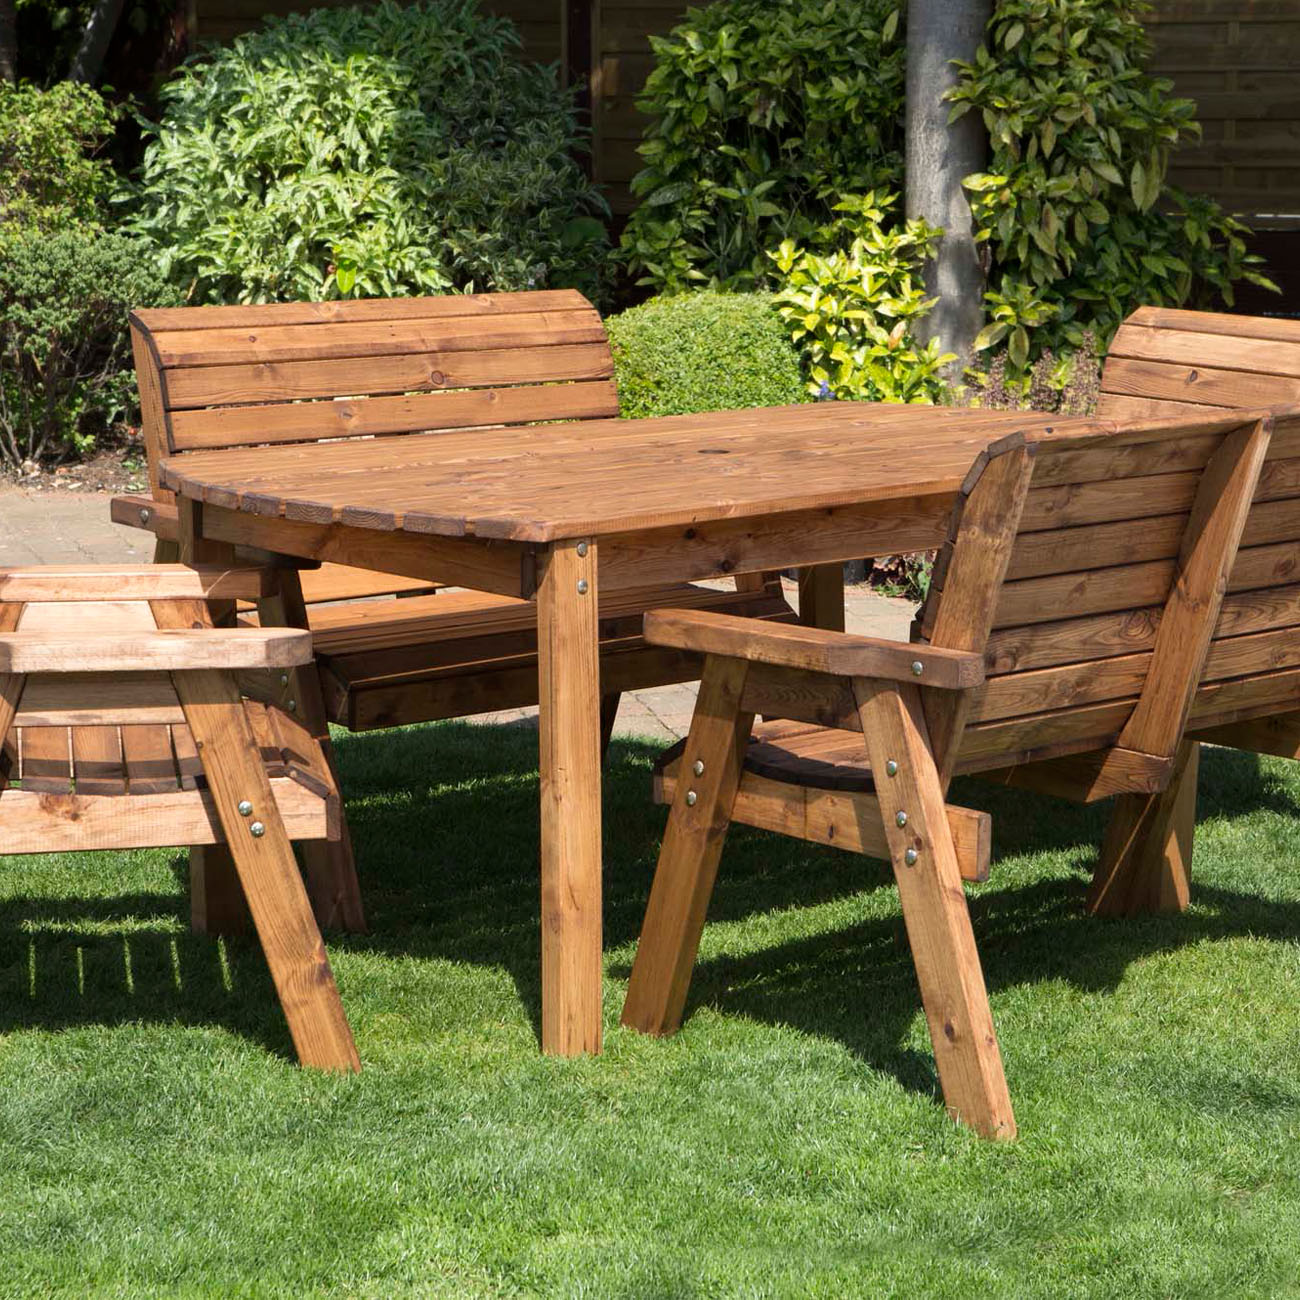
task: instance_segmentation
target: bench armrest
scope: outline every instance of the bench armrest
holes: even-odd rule
[[[646,612],[643,635],[648,643],[701,653],[845,677],[868,677],[902,681],[933,687],[964,689],[980,685],[984,679],[983,655],[788,624],[781,624],[704,611],[664,609]]]
[[[79,634],[40,632],[0,634],[0,674],[105,673],[289,668],[310,662],[313,654],[310,633],[301,630],[248,628],[203,628],[112,633],[83,632]]]
[[[112,498],[110,502],[110,519],[115,523],[152,532],[160,540],[177,540],[179,535],[178,509],[174,502],[158,501],[147,495],[125,495]]]

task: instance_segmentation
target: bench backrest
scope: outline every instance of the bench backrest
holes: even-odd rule
[[[1129,315],[1114,338],[1102,373],[1102,393],[1097,414],[1107,419],[1142,419],[1212,414],[1215,408],[1253,408],[1300,405],[1300,321],[1148,307],[1142,307]]]
[[[1208,417],[1121,427],[1115,434],[1079,438],[1009,439],[973,469],[920,621],[920,636],[935,645],[984,652],[988,679],[940,743],[956,741],[955,769],[976,770],[1117,746],[1163,758],[1171,757],[1186,721],[1197,728],[1275,711],[1284,700],[1300,706],[1300,413],[1216,412]]]
[[[579,292],[562,290],[399,299],[140,310],[132,314],[131,327],[154,496],[171,497],[156,481],[157,459],[194,450],[617,416],[618,408],[611,353],[600,315]]]

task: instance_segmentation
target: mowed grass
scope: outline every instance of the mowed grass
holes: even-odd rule
[[[0,1295],[678,1296],[1276,1296],[1296,1293],[1300,1261],[1300,766],[1214,750],[1204,756],[1193,909],[1184,916],[1101,923],[1081,911],[1105,812],[966,783],[954,797],[995,812],[994,879],[969,893],[1022,1137],[1010,1146],[981,1142],[945,1118],[889,869],[880,863],[737,829],[728,844],[683,1032],[656,1042],[616,1024],[665,813],[647,798],[652,746],[616,742],[607,777],[605,1056],[563,1061],[540,1056],[535,735],[525,729],[450,724],[341,740],[340,751],[372,933],[330,937],[330,953],[366,1068],[357,1078],[326,1077],[296,1069],[260,952],[252,941],[220,943],[189,935],[181,853],[0,859]]]

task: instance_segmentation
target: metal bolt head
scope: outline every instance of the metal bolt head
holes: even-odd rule
[[[141,508],[139,511],[139,517],[142,524],[148,524],[152,514],[152,510],[145,508]]]
[[[282,673],[280,676],[280,684],[283,686],[287,686],[289,682],[289,677],[287,673]]]
[[[242,817],[250,817],[253,811],[253,804],[248,800],[240,800],[237,806],[238,811]]]
[[[914,866],[918,859],[918,851],[914,848],[908,848],[904,854],[904,861],[907,866]]]
[[[589,551],[589,545],[587,541],[580,541],[577,545],[576,550],[578,557],[586,557]]]
[[[897,827],[901,828],[907,826],[908,818],[906,811],[899,811],[896,815],[895,819]]]
[[[577,586],[577,590],[580,595],[586,595],[589,589],[589,582],[585,579],[579,579]]]
[[[287,701],[287,710],[291,713],[296,712],[297,706],[297,702],[294,698]]]
[[[702,775],[705,769],[705,765],[702,759],[696,759],[693,764],[693,771],[696,776]]]
[[[918,660],[912,662],[910,666],[912,675],[917,676],[922,676],[924,664]]]
[[[898,763],[892,759],[886,761],[885,770],[888,777],[896,777],[898,770]]]
[[[259,821],[255,821],[250,824],[249,830],[251,835],[255,838],[261,838],[265,833],[265,827],[263,823]]]
[[[698,797],[697,792],[693,790],[689,790],[685,797],[686,804],[689,806],[695,806]]]

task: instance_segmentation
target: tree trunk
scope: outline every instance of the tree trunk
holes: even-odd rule
[[[962,183],[963,178],[985,167],[987,138],[980,113],[970,111],[950,125],[947,119],[951,106],[942,96],[959,78],[952,59],[971,60],[983,40],[994,0],[910,0],[907,11],[906,131],[906,214],[945,229],[934,259],[926,268],[926,292],[939,299],[930,313],[917,324],[921,339],[938,338],[942,351],[955,353],[958,359],[948,368],[948,378],[957,381],[972,358],[972,344],[981,324],[984,277],[973,236],[971,212]]]
[[[96,0],[69,75],[70,80],[93,85],[98,81],[103,62],[122,11],[124,0]]]
[[[0,0],[0,80],[12,82],[17,79],[16,0]]]

